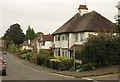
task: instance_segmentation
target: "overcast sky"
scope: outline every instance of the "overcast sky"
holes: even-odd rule
[[[51,33],[52,33],[77,13],[78,13],[78,10],[77,10],[80,4],[86,4],[89,10],[89,12],[94,10],[102,15],[113,22],[115,22],[114,17],[117,13],[117,8],[115,7],[117,4],[119,0],[0,0],[1,1],[0,4],[0,37],[4,35],[5,31],[10,27],[10,25],[17,23],[21,25],[22,30],[23,30],[25,34],[25,32],[29,24],[35,31],[36,32],[42,32],[46,34]]]

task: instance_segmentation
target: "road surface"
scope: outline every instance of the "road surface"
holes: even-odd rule
[[[4,55],[3,54],[3,58],[6,60],[7,64],[7,76],[3,76],[2,79],[3,80],[91,80],[88,82],[103,82],[99,80],[116,80],[118,79],[118,75],[117,74],[107,75],[109,76],[97,77],[99,76],[95,77],[81,78],[75,78],[67,76],[62,76],[58,75],[43,71],[44,70],[37,70],[33,68],[23,64],[19,61],[14,58],[14,56],[12,56],[10,54]],[[98,80],[100,81],[97,81]]]

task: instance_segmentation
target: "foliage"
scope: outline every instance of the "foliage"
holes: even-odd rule
[[[119,58],[120,50],[119,52],[120,46],[119,48],[120,43],[119,36],[108,33],[109,34],[104,33],[100,33],[97,35],[90,35],[90,37],[86,43],[85,43],[83,48],[80,54],[81,54],[80,57],[81,55],[81,59],[85,64],[90,63],[96,63],[100,66],[103,65],[107,65],[118,64],[119,60],[118,58]]]
[[[94,70],[96,68],[96,64],[94,63],[88,63],[86,64],[82,64],[78,66],[77,70],[78,72],[85,71]]]
[[[24,34],[22,30],[23,29],[21,29],[19,24],[14,24],[10,26],[10,27],[6,32],[3,37],[3,39],[7,41],[8,42],[12,42],[17,45],[21,44],[22,42],[23,44],[24,38]],[[7,45],[8,45],[8,44],[7,43]]]
[[[51,67],[50,63],[50,59],[54,59],[54,57],[46,54],[43,54],[39,53],[38,55],[37,53],[36,61],[38,65],[45,65],[43,66]]]
[[[73,59],[71,58],[64,58],[63,60],[62,58],[59,69],[64,71],[65,70],[70,70],[68,69],[72,68],[73,64]]]
[[[26,31],[25,41],[26,40],[32,40],[37,37],[36,36],[36,35],[32,27],[31,29],[29,25],[28,28]]]
[[[116,22],[117,29],[117,33],[118,31],[120,34],[120,19],[116,20],[117,24]]]
[[[9,45],[8,48],[9,52],[16,53],[17,51],[17,47],[13,44]]]

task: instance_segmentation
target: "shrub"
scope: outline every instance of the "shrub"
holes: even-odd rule
[[[32,57],[33,53],[29,52],[30,53],[26,53],[26,59],[28,60]]]
[[[36,61],[38,65],[43,65],[49,67],[51,67],[50,63],[51,65],[50,60],[51,59],[55,57],[44,54],[38,54],[36,58]]]
[[[62,71],[71,69],[73,65],[73,59],[71,58],[65,58],[61,60],[59,69],[62,70]]]
[[[14,53],[18,52],[17,51],[17,47],[13,44],[10,44],[8,47],[9,52]]]
[[[94,70],[96,68],[96,64],[94,63],[86,63],[88,64],[83,64],[79,65],[77,70],[78,72],[85,71]]]
[[[20,56],[21,59],[26,59],[26,54],[23,54],[21,55]]]

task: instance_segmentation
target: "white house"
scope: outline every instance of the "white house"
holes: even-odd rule
[[[53,35],[47,34],[49,35],[43,35],[43,36],[39,42],[40,48],[38,49],[46,51],[50,51],[52,46],[53,46],[54,42],[53,43],[54,39]]]
[[[30,40],[27,41],[23,41],[25,42],[20,45],[21,46],[21,50],[29,50],[33,51],[33,48],[30,43]]]
[[[59,28],[53,33],[54,38],[54,42],[55,48],[54,52],[54,56],[69,57],[71,57],[72,54],[71,54],[74,49],[76,50],[80,50],[82,48],[83,42],[87,39],[89,34],[97,34],[99,32],[113,32],[114,30],[114,24],[110,21],[95,11],[89,12],[88,13],[88,9],[86,5],[80,5],[78,9],[79,11],[79,13],[78,13],[69,20]]]

